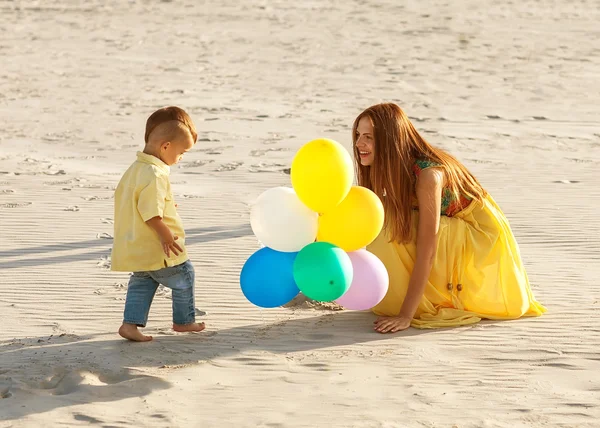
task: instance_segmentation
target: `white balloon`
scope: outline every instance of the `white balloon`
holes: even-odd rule
[[[284,187],[276,187],[263,192],[252,206],[250,216],[252,229],[257,238],[266,246],[274,250],[284,252],[298,252],[307,245],[315,241],[318,229],[318,214],[302,203],[292,188]]]

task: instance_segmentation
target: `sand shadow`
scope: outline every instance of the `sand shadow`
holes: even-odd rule
[[[112,239],[100,239],[65,242],[35,247],[18,249],[7,251],[0,251],[0,269],[10,269],[57,264],[78,261],[98,260],[109,255],[112,247]],[[194,228],[186,231],[186,244],[189,246],[228,239],[233,239],[251,235],[252,231],[249,225],[239,225],[231,227],[216,227]],[[69,254],[55,255],[48,257],[40,257],[46,254],[69,251]],[[17,260],[10,260],[11,257],[21,257],[23,256],[32,256],[25,258],[21,258]],[[78,250],[82,252],[72,253]],[[98,249],[92,251],[89,249]]]
[[[0,413],[10,414],[10,419],[18,419],[29,414],[36,414],[82,402],[110,402],[150,394],[153,390],[167,389],[172,386],[162,378],[143,373],[143,367],[167,368],[198,363],[219,358],[233,358],[245,364],[253,364],[240,354],[255,351],[265,351],[277,354],[324,350],[359,344],[366,345],[395,337],[399,347],[404,337],[429,333],[433,331],[412,329],[389,336],[374,332],[371,325],[376,316],[368,312],[328,312],[305,318],[307,312],[301,311],[296,319],[268,324],[264,323],[240,326],[213,332],[180,335],[153,333],[155,340],[147,343],[131,343],[117,337],[107,340],[94,336],[80,337],[67,335],[0,342],[0,390],[3,385],[9,397],[0,400]],[[27,375],[27,380],[18,377]],[[3,409],[8,406],[10,413]]]

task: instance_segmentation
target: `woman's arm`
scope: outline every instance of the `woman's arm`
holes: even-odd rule
[[[419,209],[419,216],[416,245],[416,259],[414,268],[409,282],[408,291],[399,316],[412,319],[422,298],[428,280],[431,272],[437,249],[437,234],[439,230],[440,220],[442,190],[444,183],[444,174],[440,169],[432,168],[423,171],[418,178],[416,191]]]
[[[435,258],[437,248],[437,234],[439,230],[440,220],[442,190],[444,185],[445,178],[442,170],[438,168],[429,168],[421,172],[418,179],[416,188],[419,210],[419,218],[417,232],[415,265],[410,279],[406,296],[398,317],[382,317],[375,322],[375,330],[383,333],[400,331],[409,327],[422,298]]]

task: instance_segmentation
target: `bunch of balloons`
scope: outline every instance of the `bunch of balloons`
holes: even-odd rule
[[[261,194],[251,208],[251,226],[254,233],[264,246],[249,257],[242,269],[240,276],[241,289],[247,299],[257,306],[269,308],[280,306],[290,302],[300,291],[310,299],[326,302],[333,301],[349,309],[361,310],[370,309],[382,300],[388,288],[389,280],[385,266],[376,256],[365,249],[377,236],[383,227],[384,213],[380,199],[369,189],[352,185],[354,178],[352,159],[342,145],[330,139],[318,139],[305,144],[295,155],[291,168],[292,187],[274,187]]]

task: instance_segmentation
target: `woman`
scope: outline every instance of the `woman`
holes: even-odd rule
[[[382,200],[385,212],[384,230],[367,249],[380,258],[388,270],[390,283],[386,296],[373,310],[379,317],[375,322],[375,330],[382,333],[401,331],[409,327],[428,328],[473,324],[483,319],[514,319],[526,316],[539,316],[547,310],[534,299],[519,253],[519,249],[506,218],[500,209],[475,178],[459,161],[445,152],[430,145],[421,137],[400,107],[394,104],[378,104],[367,109],[356,118],[353,128],[354,153],[357,165],[358,184],[374,191]]]

